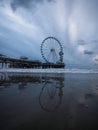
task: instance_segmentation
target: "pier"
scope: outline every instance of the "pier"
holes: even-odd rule
[[[14,58],[11,58],[4,55],[0,54],[0,67],[1,69],[6,68],[38,68],[36,69],[40,68],[38,69],[54,68],[64,68],[65,66],[65,64],[63,63],[50,63],[46,62],[48,63],[43,63],[39,61],[36,61],[30,60],[27,58],[26,57],[18,59]]]

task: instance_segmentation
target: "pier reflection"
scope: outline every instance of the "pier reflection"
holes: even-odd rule
[[[37,129],[38,130],[42,129],[49,130],[58,130],[73,129],[71,130],[78,129],[94,129],[96,127],[98,130],[98,74],[63,74],[52,74],[54,73],[49,74],[43,73],[45,74],[40,74],[12,73],[0,73],[0,130],[23,130],[21,129],[25,130],[30,129],[28,130],[33,130]]]
[[[3,86],[1,85],[6,86],[4,85],[9,84],[10,87],[11,85],[17,83],[19,86],[19,88],[23,88],[27,86],[29,82],[30,83],[34,84],[37,83],[41,83],[41,80],[39,76],[38,75],[34,75],[22,74],[16,74],[18,73],[14,74],[2,73],[0,73],[0,86]]]
[[[62,99],[63,94],[64,80],[64,75],[62,74],[33,74],[21,74],[15,73],[17,74],[0,73],[0,88],[5,88],[10,87],[15,85],[13,84],[17,84],[18,85],[18,89],[21,90],[28,88],[30,86],[34,87],[32,86],[38,84],[39,84],[41,88],[42,89],[38,88],[42,91],[40,91],[38,96],[39,98],[39,103],[41,107],[44,111],[51,112],[55,111],[60,106]]]

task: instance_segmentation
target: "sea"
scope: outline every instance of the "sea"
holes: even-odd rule
[[[0,75],[0,130],[90,130],[90,129],[94,130],[98,130],[98,73],[90,71],[86,71],[82,72],[73,70],[75,71],[67,71],[64,73],[11,73],[1,72]]]

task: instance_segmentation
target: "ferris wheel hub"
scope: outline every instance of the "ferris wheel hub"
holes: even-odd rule
[[[55,52],[55,49],[51,48],[53,49],[50,49],[51,52]]]

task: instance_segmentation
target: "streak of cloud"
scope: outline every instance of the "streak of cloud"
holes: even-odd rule
[[[92,55],[93,53],[93,52],[88,50],[84,50],[84,54],[88,55]]]
[[[98,1],[96,0],[81,0],[83,1],[77,0],[2,0],[0,3],[0,53],[6,54],[7,55],[17,57],[23,55],[25,55],[30,58],[33,59],[43,60],[40,53],[40,45],[44,38],[48,37],[49,36],[53,36],[55,37],[62,43],[64,52],[65,53],[64,57],[64,61],[67,65],[69,68],[69,66],[81,68],[82,67],[92,67],[94,60],[93,60],[96,55],[98,55],[98,18],[97,14],[98,10],[97,5],[98,7]],[[88,54],[91,57],[87,57]]]

